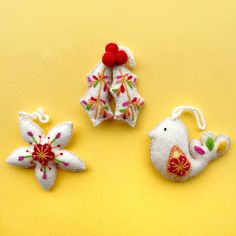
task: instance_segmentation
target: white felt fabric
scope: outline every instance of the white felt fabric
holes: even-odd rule
[[[73,153],[69,151],[65,150],[57,149],[55,150],[55,154],[57,153],[61,153],[64,155],[59,155],[56,159],[56,163],[61,169],[76,172],[81,170],[86,169],[85,165],[81,159]]]
[[[36,178],[43,188],[47,189],[51,188],[55,180],[56,176],[56,166],[69,171],[76,172],[85,169],[85,165],[82,160],[78,158],[75,154],[60,148],[58,148],[58,144],[61,147],[65,146],[69,141],[72,134],[73,126],[71,122],[66,122],[58,125],[49,131],[48,137],[50,137],[50,140],[45,135],[42,129],[25,114],[23,113],[19,113],[19,121],[20,131],[24,139],[32,145],[26,147],[22,147],[17,149],[12,153],[8,156],[7,163],[16,166],[18,166],[27,168],[36,166],[35,171]],[[49,153],[54,153],[55,156],[53,160],[48,161],[47,165],[42,165],[42,163],[32,158],[32,153],[43,147],[44,143],[46,145],[45,149],[47,152],[50,147],[52,151]],[[37,145],[41,145],[41,148],[37,147]]]
[[[203,156],[201,155],[195,151],[195,147],[197,146],[202,148],[205,152],[205,158],[206,158],[210,161],[216,159],[216,158],[221,156],[228,151],[228,150],[230,146],[230,141],[229,137],[223,134],[220,135],[216,137],[213,133],[208,131],[209,132],[204,132],[202,136],[201,141],[195,139],[190,142],[190,151],[193,157],[197,158],[201,158]],[[214,146],[212,150],[210,152],[208,149],[206,145],[206,142],[209,137],[213,139],[211,140],[214,140]],[[226,146],[224,151],[220,153],[218,152],[217,151],[218,147],[221,142],[225,142]]]
[[[25,141],[30,144],[31,142],[32,144],[32,138],[26,133],[29,131],[31,131],[34,135],[37,140],[39,136],[42,136],[42,138],[46,138],[44,131],[42,130],[40,126],[30,119],[28,115],[23,112],[20,112],[19,115],[19,126],[20,132]]]
[[[31,150],[31,152],[33,148],[31,147],[21,147],[17,149],[10,154],[7,160],[7,163],[16,166],[18,166],[26,168],[30,168],[35,166],[35,164],[32,157],[26,158],[20,158],[23,156],[29,155],[29,152],[28,154],[27,150]]]
[[[141,109],[144,103],[144,99],[140,96],[136,88],[136,84],[137,78],[135,74],[131,73],[129,69],[125,66],[123,65],[121,66],[115,66],[113,70],[113,82],[111,86],[110,91],[116,102],[116,108],[115,112],[114,117],[117,120],[121,120],[127,122],[130,126],[135,127],[138,116]]]
[[[55,145],[60,145],[60,147],[62,147],[66,146],[69,142],[71,138],[73,129],[73,125],[72,122],[65,122],[57,125],[49,131],[47,137],[51,138],[48,140],[53,140],[56,136],[58,134],[64,134],[58,139],[54,139],[56,140],[52,143]]]
[[[135,127],[138,116],[142,106],[144,105],[144,100],[139,94],[136,88],[136,84],[137,78],[127,67],[132,68],[135,66],[135,61],[133,53],[129,49],[119,45],[119,48],[125,51],[128,57],[128,61],[123,65],[118,65],[116,64],[112,67],[106,67],[103,63],[99,63],[87,76],[88,88],[86,94],[81,98],[80,102],[81,104],[88,114],[94,126],[98,125],[103,121],[114,117],[109,104],[110,102],[110,93],[114,97],[116,104],[116,108],[115,112],[114,119],[123,121],[127,122],[130,126]],[[101,78],[101,75],[107,77],[107,78],[97,80]],[[104,89],[105,83],[108,90]],[[105,113],[103,107],[105,107]]]
[[[213,152],[209,152],[206,146],[204,146],[202,142],[199,140],[195,139],[190,142],[190,152],[193,158],[198,159],[198,158],[200,159],[202,158],[202,154],[198,153],[195,149],[196,146],[200,148],[204,154],[204,158],[208,160],[210,160],[215,156],[216,156]]]
[[[87,76],[86,80],[87,78],[88,87],[85,95],[81,98],[80,102],[83,107],[86,111],[90,118],[94,126],[95,126],[99,125],[102,121],[113,118],[113,114],[111,110],[109,102],[110,98],[109,90],[111,83],[111,69],[103,64],[104,63],[99,63]]]
[[[35,174],[36,178],[42,187],[47,190],[51,188],[53,185],[56,179],[57,172],[57,168],[56,168],[54,163],[48,163],[48,165],[46,167],[46,177],[42,168],[44,167],[39,163],[37,163],[35,169]]]
[[[215,140],[215,148],[211,151],[204,145],[199,141],[195,140],[189,144],[188,132],[185,125],[181,120],[168,118],[162,122],[150,132],[147,134],[151,137],[151,142],[150,149],[151,159],[155,167],[160,171],[162,175],[171,180],[176,181],[185,181],[191,177],[196,175],[206,167],[209,161],[215,159],[217,155],[215,151],[220,141],[222,142],[226,142],[227,146],[224,152],[225,153],[228,149],[230,145],[230,141],[229,137],[222,135],[218,136]],[[174,146],[177,146],[184,154],[187,160],[187,162],[191,164],[191,167],[185,176],[179,176],[168,171],[168,165],[171,151]],[[206,139],[208,133],[203,134],[203,139]],[[200,152],[196,153],[195,149]],[[195,148],[196,145],[200,147]],[[201,155],[198,154],[202,153]],[[213,135],[209,133],[208,134]]]

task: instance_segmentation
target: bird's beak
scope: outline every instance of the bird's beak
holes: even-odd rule
[[[149,131],[147,135],[151,138],[154,138],[155,133],[155,129],[154,129],[150,131]]]

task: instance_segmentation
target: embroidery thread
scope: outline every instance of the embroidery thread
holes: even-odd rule
[[[164,120],[151,131],[148,134],[151,139],[151,145],[150,149],[151,155],[151,159],[155,167],[160,171],[162,175],[171,180],[176,181],[184,181],[200,173],[207,166],[209,162],[221,156],[227,152],[230,146],[230,138],[222,134],[216,137],[212,132],[204,132],[200,141],[195,139],[189,143],[188,131],[186,127],[179,117],[185,110],[193,113],[195,117],[200,130],[205,130],[206,126],[206,123],[202,113],[196,108],[188,106],[184,106],[174,109],[172,116]]]
[[[105,52],[102,58],[102,62],[97,65],[94,70],[91,71],[87,77],[88,87],[86,94],[81,98],[80,102],[81,104],[88,114],[94,126],[99,125],[102,121],[113,118],[113,113],[110,107],[110,100],[112,94],[116,102],[116,108],[114,116],[114,119],[125,121],[133,127],[135,127],[139,112],[144,104],[144,100],[137,91],[136,86],[137,79],[135,75],[131,73],[127,66],[134,67],[135,63],[134,57],[131,51],[114,43],[108,43],[105,48]]]
[[[25,112],[19,112],[19,125],[21,134],[24,139],[29,145],[28,147],[22,147],[17,149],[12,153],[8,156],[7,162],[12,165],[27,168],[35,167],[35,172],[36,178],[41,185],[45,189],[50,189],[53,185],[56,179],[57,167],[69,171],[77,172],[86,168],[84,163],[73,153],[63,149],[69,142],[71,138],[73,129],[73,124],[68,121],[60,124],[56,126],[50,130],[47,137],[44,132],[39,125],[31,120],[37,118],[44,123],[49,122],[49,117],[45,115],[41,108],[35,113],[29,114]]]
[[[191,164],[190,162],[182,151],[179,147],[175,145],[171,150],[168,162],[167,168],[170,174],[176,176],[176,177],[180,177],[187,176],[190,172],[191,168]]]

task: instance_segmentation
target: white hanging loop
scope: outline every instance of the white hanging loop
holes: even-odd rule
[[[176,107],[172,112],[172,117],[170,118],[174,119],[178,118],[183,112],[188,111],[193,113],[197,122],[198,128],[201,130],[205,130],[206,128],[206,122],[204,117],[201,111],[197,108],[190,106],[178,106],[180,107]]]
[[[39,121],[40,122],[45,124],[49,122],[50,118],[47,114],[45,114],[44,110],[42,108],[38,108],[36,112],[31,113],[23,112],[25,114],[30,117],[30,118],[34,120],[38,119]]]
[[[123,50],[127,53],[128,57],[128,62],[127,62],[130,67],[133,68],[137,65],[136,64],[134,56],[131,50],[125,47],[119,45],[119,49]]]

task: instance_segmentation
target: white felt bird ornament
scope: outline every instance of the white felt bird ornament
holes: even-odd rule
[[[148,134],[151,139],[151,159],[155,167],[160,171],[162,175],[171,180],[176,181],[184,181],[196,175],[203,170],[204,170],[210,161],[214,160],[227,152],[230,146],[230,138],[222,134],[216,137],[210,132],[204,132],[200,141],[195,139],[189,142],[188,132],[185,125],[178,117],[185,111],[189,111],[193,113],[197,121],[198,126],[200,130],[205,130],[206,126],[205,120],[199,109],[188,106],[174,108],[172,117],[168,118],[163,121],[152,130]]]

